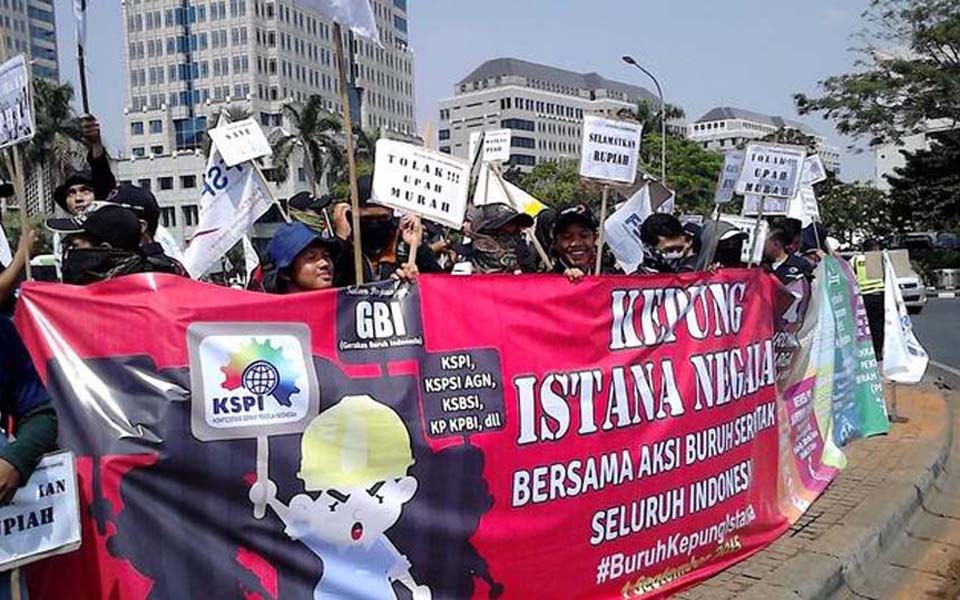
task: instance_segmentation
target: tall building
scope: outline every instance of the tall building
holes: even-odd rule
[[[2,34],[5,54],[9,59],[18,54],[25,54],[31,65],[33,76],[46,79],[55,83],[59,81],[54,0],[1,0],[0,5],[0,27]]]
[[[705,149],[725,151],[734,149],[747,141],[760,139],[781,129],[794,129],[814,138],[822,161],[826,168],[836,173],[840,172],[840,149],[829,144],[824,136],[801,122],[777,116],[770,116],[742,109],[730,107],[718,107],[712,109],[688,127],[688,138],[701,144]]]
[[[126,85],[127,159],[120,162],[118,179],[151,186],[164,210],[164,224],[184,240],[193,234],[206,161],[199,151],[208,122],[226,106],[242,109],[259,120],[268,135],[277,127],[292,132],[293,126],[282,113],[284,103],[305,101],[310,95],[321,95],[325,108],[340,113],[341,107],[331,23],[296,0],[221,0],[205,2],[182,0],[122,0]],[[344,33],[354,82],[363,103],[358,115],[363,128],[406,135],[416,134],[413,79],[413,55],[409,48],[407,0],[371,0],[380,33],[381,47],[353,34]],[[307,186],[303,173],[295,169],[289,181],[275,189],[280,200]]]
[[[940,134],[956,129],[956,124],[949,119],[929,120],[924,123],[919,133],[904,136],[899,143],[890,142],[880,145],[873,149],[874,155],[874,180],[877,188],[884,191],[890,191],[890,185],[885,177],[894,175],[895,169],[900,168],[906,165],[906,158],[902,152],[915,152],[919,150],[930,150],[931,140]]]
[[[657,97],[645,88],[606,79],[596,73],[583,74],[512,58],[496,58],[485,62],[456,84],[453,97],[441,101],[439,107],[439,150],[463,158],[468,158],[470,133],[498,129],[512,129],[510,163],[526,170],[541,162],[563,159],[579,159],[584,114],[615,115],[620,109],[636,109],[639,100],[645,100],[655,107],[659,105]]]

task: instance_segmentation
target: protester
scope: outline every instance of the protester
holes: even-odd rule
[[[372,176],[366,175],[358,179],[361,236],[364,276],[364,282],[380,281],[392,278],[396,272],[399,279],[410,279],[420,273],[438,273],[443,271],[430,248],[421,243],[423,236],[423,226],[419,217],[409,214],[398,220],[391,209],[371,202]],[[343,202],[335,206],[333,212],[333,222],[335,233],[342,241],[345,251],[340,253],[336,269],[339,273],[337,285],[349,285],[355,281],[352,241],[352,220],[349,203]],[[414,263],[408,263],[409,252],[415,253]]]
[[[554,216],[551,236],[552,242],[552,253],[556,258],[553,271],[565,275],[573,282],[588,274],[594,274],[596,267],[597,245],[599,223],[586,205],[581,204],[561,210]]]
[[[863,253],[853,256],[851,262],[863,300],[874,350],[877,360],[882,359],[884,343],[885,298],[883,277],[877,278],[872,278],[867,275],[866,258],[865,252],[878,252],[882,250],[880,243],[872,238],[863,242],[861,248]]]
[[[785,249],[788,254],[794,255],[798,253],[801,245],[801,236],[803,227],[802,223],[799,219],[787,217],[782,217],[774,220],[771,224],[772,227],[784,229],[790,241]]]
[[[718,268],[736,268],[743,267],[743,247],[749,237],[747,233],[724,221],[711,221],[703,226],[700,235],[700,243],[701,251],[695,261],[695,271],[703,271]],[[711,258],[710,251],[715,245],[715,250]]]
[[[76,215],[95,200],[104,200],[116,186],[116,180],[111,170],[108,157],[101,138],[99,121],[92,114],[81,117],[80,124],[84,142],[88,150],[87,159],[87,168],[70,175],[54,192],[55,203],[69,214]]]
[[[480,207],[471,222],[473,255],[472,259],[473,273],[536,273],[537,259],[534,252],[524,238],[523,231],[534,224],[533,218],[524,213],[519,213],[511,207],[501,204],[491,204]]]
[[[161,210],[155,196],[150,190],[128,184],[123,184],[113,190],[105,201],[120,205],[133,211],[137,216],[140,224],[141,238],[141,250],[147,260],[163,267],[161,271],[174,273],[183,276],[188,276],[186,269],[179,261],[168,255],[162,245],[154,239],[158,230]]]
[[[831,249],[827,241],[829,235],[829,231],[827,227],[820,223],[812,223],[804,228],[801,233],[801,243],[799,253],[815,268],[823,258],[831,253]]]
[[[103,202],[97,202],[86,207],[83,213],[74,217],[48,219],[46,225],[50,230],[64,235],[63,266],[63,283],[83,285],[134,273],[157,272],[180,274],[180,269],[166,261],[159,261],[143,253],[141,246],[141,224],[137,214],[133,211],[120,205]]]
[[[641,239],[647,250],[647,254],[643,267],[647,272],[666,273],[673,273],[693,270],[695,262],[694,245],[678,218],[671,214],[665,213],[655,213],[648,216],[641,226]]]
[[[801,279],[812,279],[812,270],[808,262],[796,255],[789,253],[788,249],[793,241],[792,232],[780,224],[775,224],[770,230],[764,246],[764,263],[773,274],[785,285]]]
[[[336,260],[342,248],[340,241],[334,238],[319,234],[301,222],[294,222],[283,225],[276,231],[267,248],[267,258],[271,275],[265,276],[265,291],[282,294],[319,290],[333,287]]]

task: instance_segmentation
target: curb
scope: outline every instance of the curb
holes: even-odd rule
[[[946,418],[940,419],[935,443],[914,447],[883,493],[872,496],[852,510],[844,523],[832,527],[810,545],[805,553],[788,559],[769,577],[770,584],[761,582],[737,597],[744,600],[757,600],[775,597],[810,600],[827,598],[840,589],[852,574],[859,571],[898,540],[906,525],[928,496],[935,482],[944,471],[953,441],[952,415],[943,394],[937,390],[936,396]]]
[[[960,298],[960,290],[943,290],[929,289],[928,287],[926,294],[927,298]]]

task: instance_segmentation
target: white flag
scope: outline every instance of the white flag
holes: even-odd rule
[[[86,38],[86,18],[87,0],[74,0],[74,13],[76,21],[77,39],[78,45],[85,46]]]
[[[237,243],[253,225],[272,205],[272,199],[266,183],[249,161],[229,168],[225,164],[214,146],[205,172],[198,226],[186,250],[184,265],[192,278],[199,278]]]
[[[883,251],[884,267],[884,308],[885,314],[884,325],[883,374],[890,381],[901,383],[918,383],[925,373],[929,360],[928,354],[918,341],[912,330],[912,323],[904,303],[892,262],[887,251]]]
[[[520,213],[525,213],[531,216],[535,217],[547,206],[520,188],[504,180],[486,164],[482,163],[473,200],[474,206],[483,206],[489,204],[505,204]]]
[[[259,267],[260,263],[259,255],[258,254],[253,246],[249,236],[245,235],[242,239],[244,254],[245,276],[244,285],[248,285],[254,271]]]
[[[650,190],[649,185],[644,185],[636,192],[613,213],[603,224],[606,243],[613,253],[621,269],[628,274],[634,273],[643,262],[644,252],[641,237],[641,227],[646,218],[654,212],[651,207]]]
[[[183,264],[185,261],[184,253],[177,239],[162,225],[158,225],[155,235],[153,236],[155,241],[161,245],[165,254]]]
[[[304,4],[362,36],[374,40],[379,44],[379,35],[374,14],[369,0],[304,0]]]

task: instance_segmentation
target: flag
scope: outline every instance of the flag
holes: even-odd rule
[[[81,46],[85,46],[86,36],[86,18],[87,0],[74,0],[74,13],[76,22],[77,34],[77,43]]]
[[[155,241],[161,245],[166,255],[176,260],[182,264],[185,260],[183,251],[177,239],[162,225],[158,225],[155,235],[153,236]]]
[[[474,206],[483,206],[489,204],[504,204],[519,212],[535,217],[547,206],[520,188],[502,179],[500,175],[486,164],[482,164],[473,200]]]
[[[244,266],[245,274],[244,285],[250,284],[249,283],[253,274],[260,264],[259,256],[252,244],[249,236],[245,235],[242,239],[242,243],[244,252]]]
[[[893,265],[888,252],[883,251],[884,267],[884,308],[885,314],[884,325],[883,374],[890,381],[901,383],[918,383],[925,373],[929,360],[928,354],[920,344],[912,330],[912,322],[906,309]]]
[[[369,0],[304,0],[304,4],[332,20],[338,22],[359,35],[379,42],[379,34],[374,14]]]
[[[621,268],[628,274],[635,272],[643,262],[644,253],[641,238],[641,226],[645,219],[652,213],[649,185],[643,185],[603,223],[605,239]]]
[[[186,250],[184,265],[192,277],[199,278],[238,242],[254,224],[272,205],[272,198],[266,183],[250,161],[228,168],[214,145],[205,173],[198,226]]]

